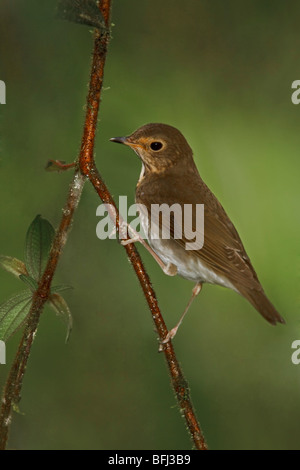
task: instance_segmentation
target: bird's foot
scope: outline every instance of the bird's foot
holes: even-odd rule
[[[121,245],[125,246],[129,244],[138,242],[142,244],[152,256],[159,265],[163,271],[166,275],[173,276],[177,275],[177,268],[174,264],[170,263],[166,265],[155,252],[145,240],[135,231],[129,226],[131,225],[126,224],[126,230],[128,227],[128,231],[130,235],[130,238],[125,239],[121,239]],[[122,232],[124,236],[124,225],[123,227],[122,225]]]
[[[192,291],[192,295],[181,317],[175,327],[174,327],[168,332],[166,336],[161,342],[159,348],[159,352],[163,351],[164,347],[164,345],[174,338],[176,334],[178,329],[181,324],[191,305],[196,296],[199,294],[202,288],[202,284],[201,282],[197,282],[194,287]]]
[[[125,239],[127,240],[121,240],[121,245],[125,246],[131,243],[141,242],[140,241],[140,237],[138,236],[134,236],[136,237]]]
[[[160,343],[158,351],[161,352],[163,351],[164,347],[164,345],[168,343],[168,342],[174,338],[177,332],[179,325],[177,325],[169,331],[164,339]]]

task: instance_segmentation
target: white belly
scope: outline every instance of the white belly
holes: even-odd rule
[[[192,251],[186,251],[173,240],[170,247],[170,240],[155,239],[151,236],[148,225],[148,218],[145,213],[141,211],[140,214],[141,225],[150,245],[165,264],[171,263],[177,267],[178,275],[186,279],[196,282],[203,282],[220,285],[237,291],[233,284],[224,277],[216,274],[203,263],[199,257],[192,254]]]

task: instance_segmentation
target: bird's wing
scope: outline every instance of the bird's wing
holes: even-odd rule
[[[185,191],[185,200],[182,202],[182,193],[175,184],[170,188],[170,184],[164,185],[158,185],[156,191],[152,188],[152,192],[145,205],[150,215],[151,207],[154,204],[160,205],[168,201],[169,206],[173,204],[179,204],[184,212],[183,204],[191,204],[193,210],[190,218],[185,226],[181,237],[177,238],[180,233],[181,219],[180,213],[171,213],[171,217],[160,218],[159,225],[166,233],[170,233],[170,237],[180,246],[186,250],[187,244],[191,243],[194,232],[200,241],[199,249],[188,250],[190,256],[198,256],[204,264],[218,274],[227,278],[238,290],[242,289],[251,289],[262,290],[255,271],[245,250],[241,240],[234,226],[221,205],[202,180],[200,180],[201,187],[199,193],[202,199],[195,203],[195,186],[192,191]],[[203,230],[196,222],[196,204],[204,204],[204,243],[201,248],[201,235],[200,231]],[[169,189],[166,193],[166,187]]]

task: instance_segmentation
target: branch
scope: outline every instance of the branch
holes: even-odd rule
[[[108,32],[101,33],[97,29],[95,33],[93,59],[92,63],[86,114],[80,153],[74,176],[70,186],[67,200],[59,227],[57,231],[46,268],[33,299],[32,305],[21,341],[4,389],[0,418],[0,449],[5,449],[7,441],[13,406],[17,405],[21,397],[22,382],[34,338],[43,308],[49,296],[51,284],[61,254],[66,241],[75,210],[79,202],[86,176],[89,179],[103,202],[115,208],[117,230],[121,221],[116,205],[108,189],[102,179],[95,165],[93,153],[104,71],[105,61],[110,37]],[[171,382],[181,411],[184,416],[196,449],[202,450],[207,448],[202,432],[196,418],[190,398],[189,389],[178,362],[171,342],[169,341],[163,349],[167,362],[171,378]],[[127,244],[124,248],[138,278],[151,312],[160,342],[166,337],[168,331],[158,305],[157,299],[138,252],[133,244]],[[111,4],[112,0],[101,0],[99,6],[106,24],[109,31]],[[111,213],[112,220],[115,214]]]
[[[99,173],[94,160],[93,151],[94,135],[97,119],[97,114],[99,106],[99,95],[102,84],[103,76],[103,70],[106,54],[107,42],[103,39],[96,37],[94,50],[92,70],[96,71],[91,75],[88,101],[89,117],[86,124],[91,131],[91,143],[87,148],[85,141],[82,141],[80,158],[79,163],[82,174],[86,176],[91,182],[103,203],[107,204],[115,209],[109,213],[113,221],[116,220],[117,231],[122,221],[114,200]],[[195,446],[199,450],[207,450],[207,445],[193,409],[189,389],[175,354],[171,341],[165,344],[163,349],[170,373],[171,381],[181,411],[185,418],[190,434]],[[165,323],[159,308],[157,299],[149,278],[134,244],[127,244],[124,248],[137,276],[152,315],[158,336],[161,343],[166,338],[168,331]],[[102,10],[105,21],[109,19]],[[109,0],[105,1],[109,4]]]
[[[64,246],[67,240],[68,232],[77,206],[80,198],[85,179],[77,169],[70,185],[67,201],[63,210],[63,215],[52,246],[45,271],[40,281],[37,291],[34,293],[31,308],[26,323],[25,329],[19,345],[17,353],[11,368],[4,389],[0,417],[0,450],[5,450],[7,442],[9,427],[11,420],[12,411],[13,407],[18,405],[21,397],[21,391],[23,378],[33,342],[43,308],[49,297],[52,280],[56,270],[58,262]]]
[[[23,379],[35,335],[43,308],[49,297],[52,280],[56,270],[59,259],[67,239],[70,226],[72,222],[73,216],[79,202],[85,179],[77,165],[69,190],[67,201],[64,207],[62,218],[53,243],[45,271],[39,283],[38,289],[34,294],[30,311],[26,323],[24,333],[21,339],[16,356],[11,367],[4,389],[3,393],[0,416],[0,451],[6,448],[13,407],[17,406],[21,398],[21,392]],[[88,158],[89,152],[93,152],[94,143],[103,77],[106,54],[109,37],[108,33],[101,35],[96,29],[94,50],[101,51],[101,60],[95,64],[93,59],[91,78],[90,90],[87,101],[87,110],[82,140],[82,149],[85,149],[84,155]],[[102,0],[100,7],[102,13],[105,19],[107,28],[109,25],[109,20],[111,4],[111,0]],[[95,90],[93,84],[96,76],[99,87],[94,98],[91,93],[91,89]],[[82,151],[79,156],[79,160],[83,159]],[[98,54],[94,54],[94,57],[100,58]]]

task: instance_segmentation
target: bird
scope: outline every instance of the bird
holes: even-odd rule
[[[110,138],[112,142],[123,144],[130,147],[140,158],[142,165],[141,173],[136,186],[135,199],[138,205],[141,224],[147,239],[147,244],[137,233],[122,244],[133,243],[139,241],[144,244],[160,265],[165,273],[172,276],[176,274],[195,283],[191,297],[178,323],[168,333],[163,342],[167,342],[174,337],[194,298],[199,294],[204,283],[220,285],[235,291],[249,301],[252,305],[270,324],[286,323],[267,297],[247,254],[238,232],[221,204],[202,179],[195,163],[192,149],[181,132],[175,127],[160,123],[150,123],[142,126],[128,136]],[[163,204],[180,210],[169,213],[169,219],[160,217],[151,221],[151,210],[154,206],[161,208]],[[183,222],[182,214],[188,205],[192,208],[189,219],[190,228],[187,235]],[[198,226],[196,218],[196,207],[200,205],[204,208],[204,214],[202,228]],[[200,240],[194,249],[186,249],[191,240],[191,235]],[[170,237],[162,237],[164,228]]]

